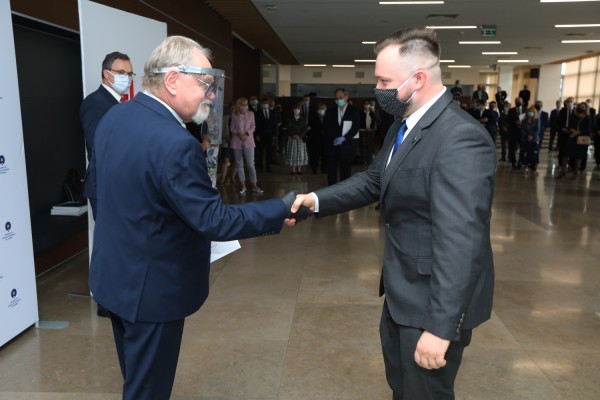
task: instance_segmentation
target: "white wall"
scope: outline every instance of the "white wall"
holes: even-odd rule
[[[540,72],[537,98],[544,102],[544,109],[549,112],[551,110],[555,107],[555,102],[559,99],[560,95],[561,64],[549,64],[548,65],[544,65],[540,68]]]
[[[514,106],[514,97],[516,97],[517,93],[513,96],[512,90],[513,74],[513,66],[503,66],[499,68],[499,79],[498,84],[501,88],[507,92],[507,98],[510,103]]]

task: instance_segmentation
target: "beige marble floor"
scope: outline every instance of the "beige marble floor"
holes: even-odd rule
[[[378,211],[371,207],[317,221],[307,221],[294,228],[285,228],[280,236],[242,241],[242,249],[214,264],[211,277],[211,294],[205,306],[188,320],[172,399],[224,400],[391,399],[385,380],[377,329],[382,300],[377,297],[383,240]],[[600,259],[600,176],[589,172],[578,180],[553,180],[550,176],[553,166],[544,151],[538,177],[508,171],[508,164],[499,164],[492,230],[497,276],[493,318],[475,331],[472,345],[467,349],[457,383],[457,398],[467,400],[596,400],[600,398]],[[108,319],[97,317],[95,307],[89,299],[70,295],[87,291],[87,252],[38,279],[40,318],[46,321],[69,321],[68,329],[46,330],[32,328],[0,349],[0,399],[26,400],[119,400],[121,380]],[[265,197],[280,196],[290,189],[311,190],[323,184],[325,175],[290,176],[280,167],[273,174],[261,174],[259,183],[265,190]],[[222,189],[225,202],[252,201],[253,195],[242,200],[230,185]]]

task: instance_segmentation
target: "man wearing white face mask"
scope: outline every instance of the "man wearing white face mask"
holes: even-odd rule
[[[126,54],[118,52],[113,52],[106,55],[102,63],[102,82],[99,88],[84,99],[80,107],[80,118],[84,130],[88,163],[91,163],[92,152],[94,144],[95,129],[102,118],[111,107],[119,102],[126,101],[125,97],[134,76],[132,64],[129,57]],[[94,219],[96,218],[96,196],[95,189],[87,178],[88,174],[87,171],[83,189],[83,195],[89,199]]]

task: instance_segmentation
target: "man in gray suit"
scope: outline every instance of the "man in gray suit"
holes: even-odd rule
[[[395,33],[375,45],[377,57],[375,72],[377,83],[375,94],[383,110],[396,116],[380,152],[369,169],[335,185],[296,198],[292,211],[303,205],[318,213],[318,218],[358,208],[379,201],[385,225],[385,245],[380,293],[386,295],[381,318],[380,330],[387,380],[393,391],[393,399],[428,400],[454,399],[454,384],[464,349],[470,342],[472,329],[490,318],[493,297],[494,273],[490,236],[490,223],[496,164],[495,147],[489,135],[477,121],[460,109],[442,83],[439,63],[440,46],[434,31],[423,28],[412,28]],[[290,218],[286,223],[292,226],[295,221]]]

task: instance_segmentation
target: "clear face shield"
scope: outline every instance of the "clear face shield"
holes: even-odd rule
[[[222,140],[222,128],[224,96],[225,72],[222,70],[211,68],[179,65],[159,69],[152,71],[155,73],[166,73],[174,70],[181,73],[193,75],[198,82],[205,87],[205,101],[210,101],[210,107],[208,116],[205,120],[211,144],[216,145],[220,144]]]

